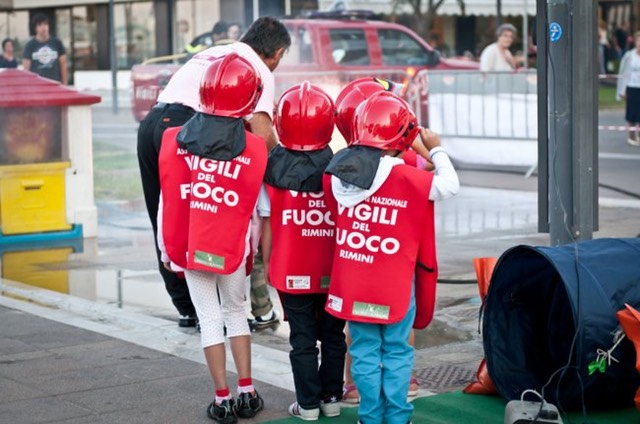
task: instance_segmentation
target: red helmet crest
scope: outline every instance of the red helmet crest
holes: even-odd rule
[[[358,106],[354,114],[353,145],[369,146],[383,150],[397,150],[404,151],[408,149],[418,135],[419,129],[416,117],[406,102],[399,97],[389,92],[380,92],[374,94],[367,100]]]
[[[212,115],[239,118],[251,113],[256,105],[262,90],[261,78],[249,62],[235,53],[231,53],[213,60],[206,70],[201,80],[200,87],[200,106],[202,112]]]
[[[277,133],[282,144],[288,149],[302,151],[319,150],[325,148],[331,140],[335,121],[334,105],[329,95],[321,89],[307,81],[291,87],[283,93],[278,102],[274,120]]]

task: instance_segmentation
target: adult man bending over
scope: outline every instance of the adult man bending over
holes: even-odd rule
[[[249,61],[260,75],[263,86],[261,95],[253,114],[245,117],[250,127],[251,132],[263,138],[269,150],[278,143],[272,128],[272,117],[275,100],[275,85],[272,71],[276,69],[281,59],[291,43],[288,31],[282,23],[271,17],[263,17],[256,20],[238,42],[232,44],[215,46],[198,53],[176,72],[158,98],[158,102],[139,125],[137,150],[145,201],[155,238],[157,233],[157,217],[160,188],[158,170],[158,158],[163,134],[166,128],[183,125],[199,108],[199,89],[201,78],[213,58],[235,53]],[[179,325],[185,327],[195,326],[197,319],[185,280],[165,269],[160,259],[160,253],[156,245],[156,250],[160,272],[173,303],[180,315]]]

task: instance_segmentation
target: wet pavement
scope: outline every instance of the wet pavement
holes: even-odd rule
[[[2,277],[0,309],[3,325],[0,329],[0,422],[87,422],[87,416],[98,422],[207,422],[202,410],[212,394],[197,331],[176,326],[176,315],[157,270],[150,225],[141,199],[126,200],[98,200],[98,238],[43,246],[5,246],[0,250]],[[481,337],[478,333],[479,298],[472,263],[474,257],[497,256],[515,244],[549,245],[549,235],[537,232],[537,179],[523,177],[524,172],[507,173],[483,170],[460,170],[462,188],[458,197],[436,204],[436,225],[440,275],[436,316],[428,329],[417,332],[415,370],[421,385],[420,395],[461,389],[471,380],[482,357]],[[288,357],[288,325],[284,322],[253,334],[253,368],[257,386],[270,403],[257,421],[286,416],[286,406],[295,399]],[[602,187],[600,191],[600,228],[593,237],[634,237],[640,233],[640,200]],[[41,414],[41,408],[51,408],[52,415]],[[636,151],[623,150],[621,154],[637,155]],[[282,312],[274,292],[271,297]],[[131,144],[120,142],[131,153]],[[34,407],[38,414],[25,413]]]

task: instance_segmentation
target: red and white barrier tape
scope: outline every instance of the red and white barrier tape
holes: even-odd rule
[[[640,127],[638,126],[613,125],[599,125],[597,130],[604,131],[640,131]]]

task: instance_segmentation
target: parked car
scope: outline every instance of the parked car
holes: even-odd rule
[[[292,45],[274,73],[276,84],[276,96],[294,84],[308,80],[322,87],[335,97],[344,85],[357,78],[368,76],[385,78],[405,83],[408,88],[407,95],[413,98],[413,108],[421,108],[422,125],[427,125],[426,101],[427,89],[426,81],[418,81],[413,78],[422,69],[433,69],[478,70],[478,64],[468,59],[442,59],[437,51],[411,30],[401,25],[387,22],[356,19],[284,19],[283,23],[289,29]],[[179,63],[152,63],[158,60],[153,60],[134,66],[131,73],[132,82],[133,114],[138,121],[142,120],[155,101],[159,93],[180,65]]]

